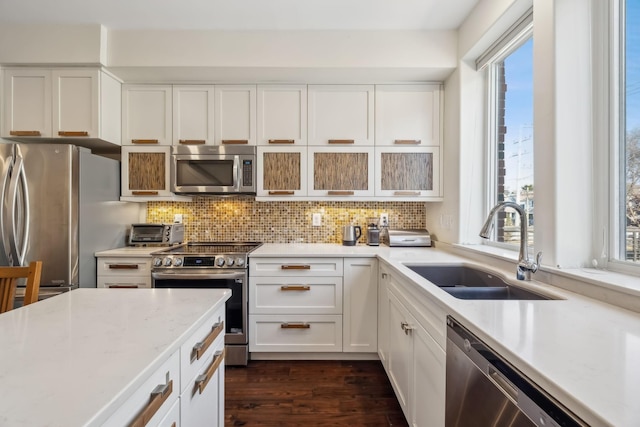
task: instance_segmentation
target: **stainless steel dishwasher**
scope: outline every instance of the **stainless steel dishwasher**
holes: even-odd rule
[[[446,427],[515,427],[536,426],[552,427],[588,426],[547,393],[530,380],[449,315],[447,319],[446,378]]]

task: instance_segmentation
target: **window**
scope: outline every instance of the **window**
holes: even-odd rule
[[[491,48],[492,54],[483,55],[487,72],[489,108],[489,119],[488,152],[490,156],[488,178],[490,191],[487,198],[488,204],[487,211],[498,202],[508,201],[516,203],[524,209],[528,226],[529,244],[533,243],[534,215],[533,97],[533,39],[531,33],[531,18],[530,14],[514,25],[498,42],[500,49]],[[508,209],[498,214],[492,241],[516,247],[520,245],[520,218],[514,210]]]
[[[621,166],[620,187],[625,196],[620,198],[619,215],[620,228],[621,232],[626,238],[619,238],[618,259],[640,263],[640,0],[621,0],[619,18],[620,54],[618,58],[620,74],[619,78],[620,86],[620,110],[619,115],[620,127],[620,158],[624,160]]]

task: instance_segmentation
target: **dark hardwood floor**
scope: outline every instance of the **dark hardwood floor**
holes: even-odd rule
[[[250,361],[248,367],[225,367],[225,426],[407,426],[404,416],[380,361]]]

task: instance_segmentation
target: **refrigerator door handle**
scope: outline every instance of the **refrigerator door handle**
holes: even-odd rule
[[[0,209],[0,251],[2,251],[3,257],[8,260],[10,252],[9,245],[9,239],[5,232],[6,230],[7,212],[9,208],[8,193],[8,188],[10,184],[10,180],[11,166],[13,162],[13,155],[6,158],[6,164],[7,166],[2,178],[2,184],[0,198],[2,205]]]
[[[18,155],[16,157],[11,176],[11,180],[9,184],[8,205],[8,219],[12,229],[12,235],[10,236],[9,243],[10,249],[9,258],[11,265],[21,266],[24,264],[24,260],[26,253],[29,230],[29,206],[27,184],[23,158]],[[16,205],[18,201],[18,185],[22,185],[24,197],[22,201],[23,205],[21,211],[24,212],[22,222],[24,225],[24,232],[22,235],[22,242],[18,242],[17,239]]]

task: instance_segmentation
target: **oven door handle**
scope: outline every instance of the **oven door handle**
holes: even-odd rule
[[[241,279],[245,277],[245,272],[219,273],[183,273],[181,272],[171,273],[151,272],[152,279],[159,280],[200,280],[233,279]]]

